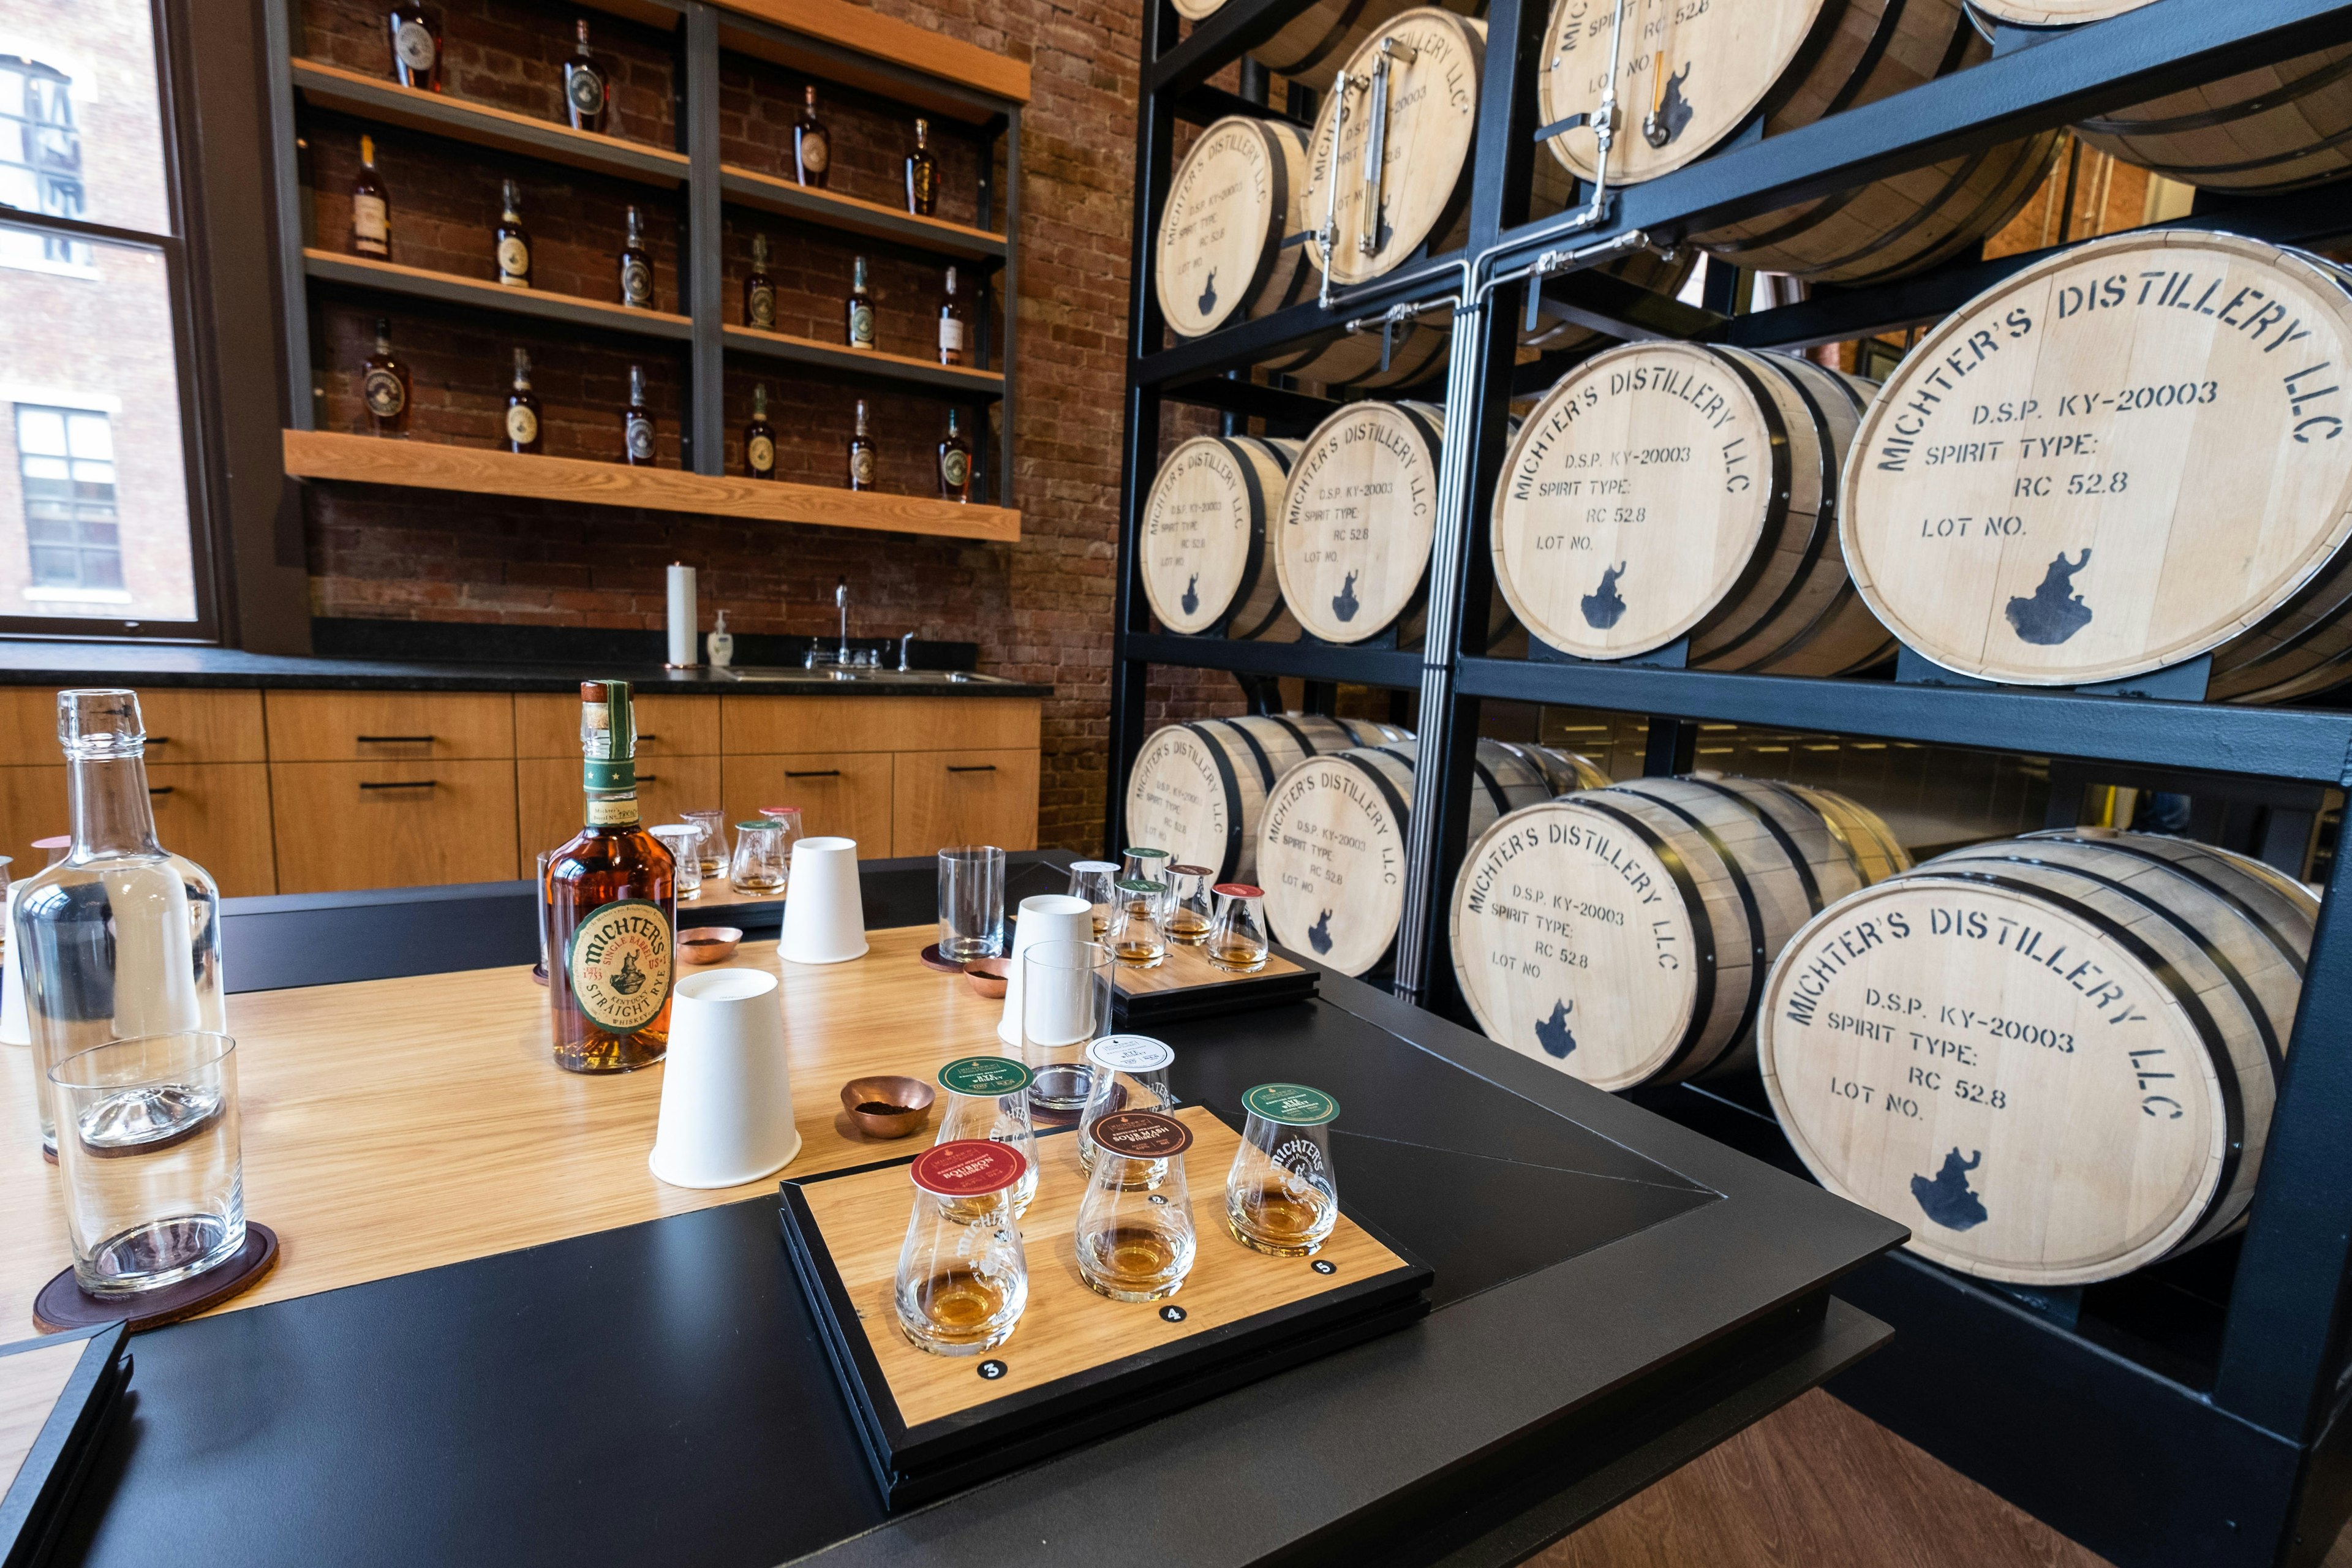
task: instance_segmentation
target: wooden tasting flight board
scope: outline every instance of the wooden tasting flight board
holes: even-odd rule
[[[1072,1236],[1085,1183],[1074,1132],[1038,1138],[1039,1192],[1021,1224],[1029,1282],[1028,1304],[1009,1340],[983,1354],[943,1357],[913,1348],[898,1330],[892,1299],[896,1268],[915,1194],[905,1163],[786,1181],[785,1235],[885,1489],[894,1506],[965,1484],[1108,1429],[1139,1421],[1399,1326],[1425,1313],[1431,1271],[1392,1249],[1343,1212],[1330,1238],[1314,1258],[1269,1257],[1244,1247],[1225,1230],[1223,1189],[1240,1136],[1205,1107],[1175,1111],[1195,1138],[1182,1160],[1197,1238],[1196,1262],[1178,1292],[1158,1302],[1125,1303],[1097,1295],[1079,1277]],[[1177,1322],[1160,1315],[1171,1305],[1183,1311]]]
[[[1167,959],[1158,968],[1143,969],[1122,963],[1115,967],[1115,1008],[1119,1027],[1133,1032],[1148,1032],[1156,1025],[1214,1014],[1310,998],[1318,994],[1318,973],[1270,951],[1264,967],[1249,975],[1227,973],[1208,961],[1205,947],[1171,944]]]

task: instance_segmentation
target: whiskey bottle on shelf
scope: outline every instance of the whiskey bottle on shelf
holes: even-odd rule
[[[973,466],[971,444],[960,431],[958,410],[950,408],[947,416],[947,431],[938,448],[938,468],[942,499],[965,503],[970,502]]]
[[[853,491],[870,491],[875,487],[877,468],[876,447],[869,433],[868,411],[866,400],[860,398],[856,405],[855,430],[847,444],[847,463],[848,487]]]
[[[527,351],[519,346],[513,350],[514,367],[512,383],[504,416],[504,429],[509,452],[535,454],[541,452],[542,436],[540,402],[531,387],[531,365]]]
[[[639,209],[632,204],[626,213],[626,239],[618,258],[621,302],[625,308],[653,309],[653,278],[652,257],[645,243]]]
[[[589,681],[581,684],[584,807],[583,829],[550,858],[543,896],[548,909],[549,994],[555,1064],[567,1071],[628,1072],[657,1062],[666,1055],[675,963],[675,861],[642,824],[635,789],[633,704],[628,683]]]
[[[762,383],[755,384],[752,416],[744,431],[744,446],[747,471],[755,479],[771,480],[776,478],[775,432],[768,418],[767,387]]]
[[[751,269],[744,281],[744,321],[747,326],[764,331],[775,330],[775,291],[773,282],[767,270],[769,249],[766,235],[754,236]]]
[[[576,20],[576,54],[565,62],[563,88],[568,119],[572,129],[596,133],[605,132],[611,79],[604,66],[591,50],[588,35],[588,22],[584,18]]]
[[[410,388],[409,373],[394,356],[390,343],[388,319],[377,319],[374,350],[362,363],[362,394],[378,436],[396,435],[404,429],[408,411]]]
[[[821,189],[826,186],[830,166],[830,147],[829,133],[816,114],[816,87],[813,83],[806,86],[803,110],[793,129],[793,151],[796,180],[803,186]]]
[[[392,55],[392,79],[401,86],[436,93],[442,90],[442,28],[438,14],[417,4],[392,4],[385,14]]]
[[[939,317],[938,359],[941,364],[951,366],[964,364],[967,349],[967,329],[963,308],[959,299],[957,268],[950,266],[946,269]]]
[[[530,238],[519,217],[520,196],[516,183],[511,179],[504,181],[501,216],[494,231],[498,280],[502,286],[525,289],[530,287],[531,258]]]
[[[387,192],[376,168],[373,136],[362,134],[360,139],[362,167],[352,186],[351,240],[354,254],[380,258],[389,258],[389,207]]]
[[[937,161],[928,149],[928,120],[919,117],[914,121],[915,145],[905,160],[905,194],[908,212],[916,216],[931,216],[935,212],[939,178]]]
[[[852,289],[845,301],[848,347],[869,352],[875,348],[875,321],[872,303],[868,291],[866,258],[861,255],[855,258]]]
[[[629,402],[624,412],[625,461],[631,466],[653,466],[655,459],[655,431],[650,413],[646,405],[645,378],[642,367],[633,364],[630,369]]]

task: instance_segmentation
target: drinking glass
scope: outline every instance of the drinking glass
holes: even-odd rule
[[[70,835],[61,835],[33,840],[32,847],[43,850],[47,858],[44,865],[54,865],[65,858],[71,849],[72,840]]]
[[[1025,1213],[1034,1197],[1039,1179],[1029,1098],[1032,1076],[1024,1064],[1005,1058],[982,1056],[961,1058],[941,1068],[936,1079],[949,1094],[937,1142],[982,1141],[1005,1143],[1020,1152],[1028,1166],[1013,1194],[1015,1216]],[[948,1200],[965,1202],[993,1200]]]
[[[1221,969],[1238,973],[1253,973],[1264,966],[1270,952],[1263,908],[1264,889],[1247,884],[1223,883],[1213,888],[1221,904],[1210,938],[1207,955],[1211,963]]]
[[[1150,847],[1129,847],[1122,851],[1123,864],[1120,875],[1122,879],[1146,880],[1164,884],[1167,879],[1166,871],[1171,858],[1170,851]]]
[[[759,808],[759,816],[777,822],[782,830],[782,838],[788,879],[792,847],[806,836],[801,807],[785,805]]]
[[[942,959],[958,963],[1000,955],[1003,950],[1005,854],[1002,848],[985,846],[961,846],[938,850],[938,947]]]
[[[699,850],[702,830],[698,825],[682,823],[658,826],[650,831],[672,856],[676,865],[675,879],[676,896],[682,900],[698,895],[703,881]],[[542,856],[542,886],[544,882],[544,864],[546,857]]]
[[[939,1143],[917,1157],[909,1168],[916,1193],[894,1282],[894,1308],[902,1332],[919,1350],[957,1357],[977,1354],[1009,1339],[1026,1304],[1026,1264],[1013,1199],[1027,1163],[1011,1145],[983,1140]]]
[[[1210,889],[1215,871],[1200,866],[1177,864],[1168,867],[1169,887],[1164,929],[1170,942],[1181,945],[1201,946],[1207,941],[1213,922],[1214,910]]]
[[[1225,1192],[1226,1226],[1234,1238],[1255,1250],[1280,1257],[1303,1257],[1316,1252],[1328,1237],[1338,1218],[1339,1207],[1329,1127],[1340,1110],[1332,1096],[1302,1085],[1278,1083],[1256,1086],[1243,1097],[1247,1117],[1242,1142],[1227,1174]]]
[[[782,825],[772,819],[760,818],[736,823],[737,837],[729,871],[729,881],[738,892],[758,896],[774,896],[784,892],[788,874]]]
[[[1155,968],[1164,961],[1169,948],[1166,925],[1167,884],[1139,879],[1123,879],[1116,884],[1117,900],[1106,942],[1119,962],[1141,968]]]
[[[1078,1139],[1082,1166],[1090,1173],[1096,1162],[1096,1148],[1091,1137],[1092,1127],[1104,1115],[1125,1110],[1171,1111],[1180,1103],[1168,1079],[1174,1052],[1164,1042],[1142,1035],[1118,1034],[1103,1037],[1087,1047],[1087,1058],[1093,1070],[1089,1097],[1079,1121]],[[1147,1173],[1147,1185],[1156,1185],[1165,1172],[1162,1162]]]
[[[246,1238],[234,1039],[214,1032],[183,1031],[109,1042],[68,1056],[48,1070],[57,1119],[60,1173],[77,1284],[94,1296],[122,1297],[168,1286],[207,1271],[237,1253]]]
[[[1171,1295],[1180,1289],[1195,1258],[1196,1241],[1181,1155],[1192,1141],[1189,1128],[1173,1118],[1152,1111],[1123,1110],[1107,1114],[1095,1123],[1098,1152],[1076,1219],[1075,1242],[1079,1276],[1091,1289],[1118,1301],[1146,1301]],[[1154,1166],[1162,1173],[1155,1184],[1146,1178]]]
[[[1108,861],[1076,861],[1071,868],[1070,895],[1087,900],[1093,907],[1093,931],[1097,941],[1107,933],[1115,896],[1114,884],[1119,873],[1119,866]]]
[[[1114,963],[1109,948],[1096,942],[1045,942],[1033,944],[1022,956],[1021,1026],[1024,1060],[1034,1079],[1030,1093],[1034,1104],[1051,1111],[1082,1111],[1091,1089],[1092,1068],[1084,1058],[1087,1046],[1111,1031]]]
[[[699,848],[701,872],[707,879],[727,874],[730,862],[730,852],[724,813],[717,809],[680,812],[681,820],[696,825],[702,832]]]

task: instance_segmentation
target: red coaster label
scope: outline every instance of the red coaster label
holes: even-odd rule
[[[935,1145],[914,1160],[909,1172],[916,1185],[924,1191],[943,1197],[971,1197],[1005,1190],[1019,1181],[1028,1166],[1022,1153],[1007,1144],[983,1140],[959,1140]]]
[[[1172,1118],[1152,1111],[1116,1111],[1096,1119],[1087,1133],[1101,1149],[1124,1156],[1155,1159],[1171,1157],[1185,1151],[1193,1140],[1189,1127]]]

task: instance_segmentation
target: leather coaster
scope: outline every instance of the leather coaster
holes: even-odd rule
[[[938,972],[949,973],[962,973],[964,965],[961,963],[942,958],[937,944],[933,943],[923,948],[919,955],[919,960],[926,967]]]
[[[157,1290],[119,1299],[98,1298],[79,1289],[70,1267],[50,1280],[38,1292],[32,1313],[37,1327],[47,1333],[124,1321],[134,1334],[196,1314],[254,1286],[272,1269],[278,1257],[278,1239],[266,1225],[247,1220],[245,1241],[238,1252],[205,1273]]]

